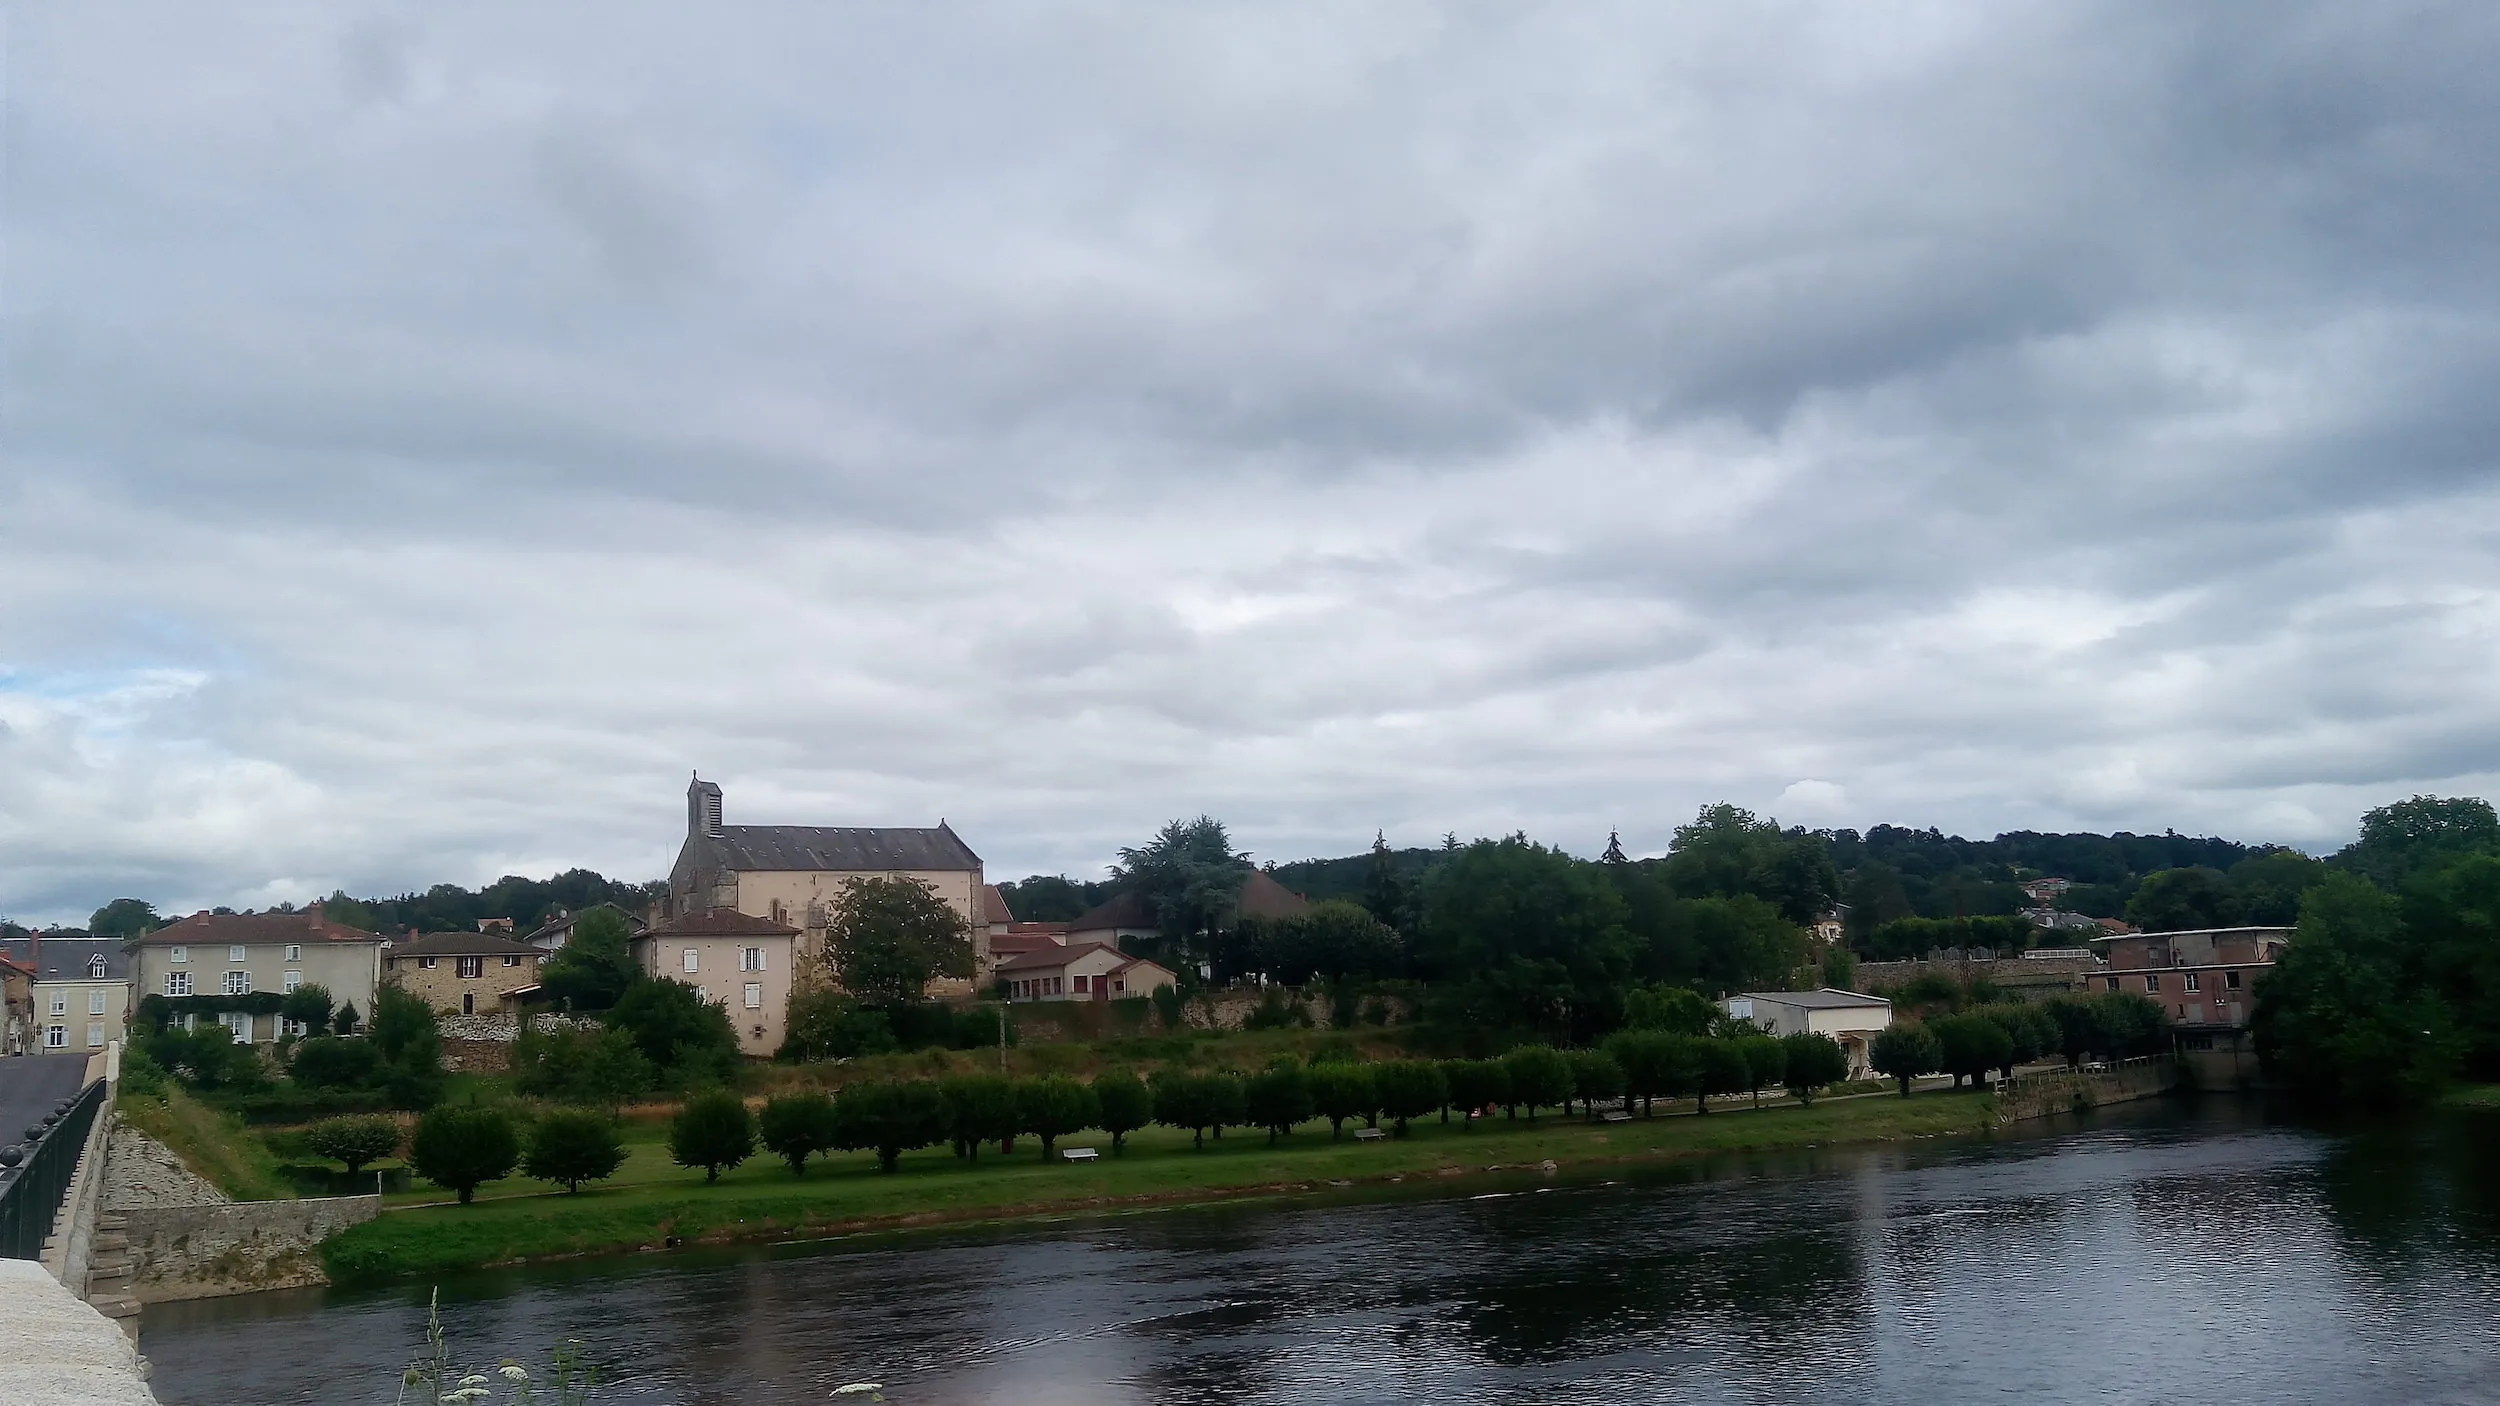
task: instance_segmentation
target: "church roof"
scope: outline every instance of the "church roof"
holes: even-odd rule
[[[982,860],[943,821],[938,827],[827,827],[784,825],[724,825],[719,834],[698,837],[712,848],[722,868],[740,871],[959,871],[979,869]]]

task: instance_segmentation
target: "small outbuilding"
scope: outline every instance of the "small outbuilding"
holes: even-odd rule
[[[1848,1060],[1851,1079],[1871,1074],[1867,1047],[1874,1035],[1892,1024],[1892,1004],[1887,998],[1828,988],[1813,991],[1744,993],[1726,998],[1725,1007],[1731,1018],[1751,1020],[1776,1036],[1807,1032],[1828,1035],[1840,1044]]]

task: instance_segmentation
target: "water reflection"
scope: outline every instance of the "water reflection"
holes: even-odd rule
[[[2112,1111],[2087,1128],[1981,1144],[1930,1144],[1675,1166],[1612,1184],[1518,1184],[1483,1198],[1209,1208],[838,1247],[670,1256],[474,1277],[445,1285],[445,1320],[472,1357],[533,1356],[562,1335],[587,1337],[628,1402],[821,1402],[845,1380],[883,1379],[897,1403],[1485,1401],[1952,1402],[1999,1395],[2035,1400],[2490,1401],[2500,1370],[2500,1118],[2363,1130],[2303,1128],[2236,1102]],[[145,1340],[166,1403],[382,1401],[422,1331],[422,1291],[277,1296],[151,1310]]]

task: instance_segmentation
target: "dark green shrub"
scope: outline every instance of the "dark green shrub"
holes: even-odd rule
[[[1372,1066],[1373,1086],[1381,1113],[1394,1120],[1394,1135],[1402,1137],[1407,1134],[1410,1119],[1428,1114],[1442,1107],[1449,1094],[1440,1067],[1433,1062],[1417,1060],[1394,1060]]]
[[[1539,1107],[1561,1105],[1570,1095],[1572,1084],[1568,1063],[1558,1051],[1542,1045],[1531,1045],[1512,1050],[1504,1059],[1512,1101],[1527,1109],[1530,1121],[1534,1121]]]
[[[1308,1078],[1316,1112],[1331,1122],[1333,1140],[1341,1138],[1344,1121],[1358,1117],[1374,1121],[1381,1107],[1372,1065],[1330,1061],[1309,1065]]]
[[[341,1162],[350,1175],[358,1173],[369,1163],[394,1155],[400,1147],[404,1132],[395,1119],[376,1116],[349,1116],[326,1119],[304,1130],[303,1145],[313,1153]]]
[[[410,1145],[409,1163],[417,1173],[455,1193],[462,1204],[471,1203],[477,1185],[508,1176],[520,1158],[519,1140],[511,1119],[500,1110],[466,1105],[435,1108],[420,1119]]]
[[[1146,1126],[1153,1118],[1153,1099],[1146,1086],[1133,1072],[1115,1069],[1104,1073],[1093,1082],[1101,1126],[1112,1137],[1115,1156],[1123,1151],[1125,1134]]]
[[[1301,1065],[1287,1057],[1248,1079],[1245,1091],[1247,1124],[1268,1130],[1270,1146],[1282,1135],[1289,1135],[1294,1126],[1311,1118],[1316,1110],[1308,1076]]]
[[[1043,1158],[1052,1156],[1057,1138],[1095,1126],[1100,1112],[1093,1090],[1087,1084],[1065,1076],[1053,1075],[1017,1083],[1016,1104],[1020,1128],[1041,1139]]]
[[[881,1172],[892,1173],[902,1152],[947,1140],[951,1121],[950,1109],[935,1085],[924,1082],[872,1082],[848,1086],[836,1097],[836,1146],[845,1150],[874,1150]]]
[[[939,1082],[938,1088],[949,1108],[950,1136],[957,1154],[977,1163],[983,1142],[999,1141],[1003,1156],[1012,1150],[1012,1139],[1021,1129],[1017,1082],[1003,1075],[976,1074],[956,1076]]]
[[[307,1089],[365,1089],[378,1083],[383,1073],[383,1056],[372,1040],[327,1036],[303,1039],[296,1044],[288,1073],[297,1085]]]
[[[626,1153],[614,1123],[606,1114],[586,1109],[558,1109],[541,1116],[531,1133],[522,1170],[533,1179],[565,1185],[568,1194],[576,1194],[582,1182],[608,1178],[623,1164]]]
[[[758,1140],[763,1147],[786,1162],[794,1176],[803,1175],[807,1157],[829,1151],[836,1147],[836,1125],[833,1099],[821,1092],[804,1092],[771,1098],[758,1116]]]
[[[751,1156],[755,1148],[753,1120],[742,1098],[725,1090],[697,1094],[687,1099],[671,1123],[669,1143],[672,1160],[679,1166],[705,1169],[707,1183],[716,1182],[722,1169],[737,1167]]]

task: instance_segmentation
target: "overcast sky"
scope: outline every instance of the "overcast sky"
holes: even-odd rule
[[[2488,792],[2499,769],[2500,11],[2488,5],[1652,4],[383,4],[11,6],[0,277],[0,913],[67,922],[121,893],[183,911],[586,867],[638,879],[666,871],[698,767],[739,822],[953,824],[999,877],[1098,868],[1167,817],[1214,813],[1261,859],[1523,830],[1587,855],[1615,825],[1642,852],[1717,798],[1808,825],[2177,830],[2332,848],[2366,807],[2418,791]]]

